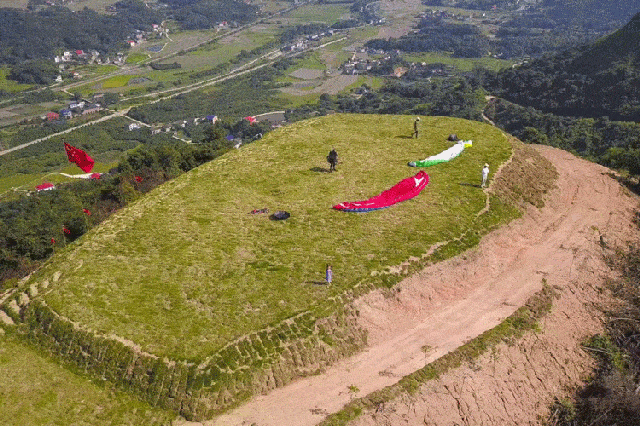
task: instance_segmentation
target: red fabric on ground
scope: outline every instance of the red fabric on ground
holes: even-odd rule
[[[424,171],[420,171],[415,176],[404,179],[394,186],[378,195],[367,200],[354,202],[343,202],[333,206],[334,209],[346,211],[363,212],[385,208],[397,203],[410,199],[418,195],[429,182],[429,177]]]

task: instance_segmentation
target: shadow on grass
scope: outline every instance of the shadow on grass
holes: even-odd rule
[[[398,135],[397,137],[396,135],[396,138],[401,139],[413,139],[413,136],[402,135]]]
[[[464,183],[459,183],[459,185],[464,186],[469,186],[477,188],[482,188],[480,184]]]
[[[308,284],[319,285],[323,286],[328,285],[326,282],[327,281],[307,281],[306,283]]]
[[[313,167],[309,169],[310,171],[320,173],[331,173],[331,171],[329,169],[320,167]]]

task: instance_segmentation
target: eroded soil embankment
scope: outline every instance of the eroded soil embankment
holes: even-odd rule
[[[306,378],[256,398],[226,415],[207,423],[213,425],[261,425],[296,426],[317,424],[329,413],[336,412],[354,396],[362,396],[389,385],[499,323],[541,288],[543,278],[562,294],[542,326],[544,331],[525,338],[513,346],[502,346],[467,367],[449,373],[439,380],[426,383],[414,398],[388,403],[376,413],[368,413],[355,422],[360,425],[433,424],[483,424],[492,425],[537,423],[555,396],[567,395],[591,369],[591,360],[579,347],[584,338],[600,330],[597,305],[606,301],[605,293],[600,291],[604,279],[611,273],[603,261],[600,236],[609,247],[625,244],[636,232],[631,220],[638,201],[608,175],[608,169],[579,159],[568,153],[548,147],[536,147],[559,171],[557,186],[542,209],[529,208],[523,217],[485,236],[477,248],[456,258],[430,266],[399,284],[392,297],[382,292],[373,292],[360,300],[361,323],[370,331],[370,347],[364,352],[336,364],[322,375]]]
[[[551,312],[541,323],[541,332],[531,333],[512,345],[500,345],[465,367],[449,372],[438,379],[424,384],[416,395],[403,397],[380,406],[351,423],[358,426],[406,424],[411,425],[466,425],[541,424],[549,415],[549,408],[554,398],[568,397],[592,371],[594,362],[582,345],[589,336],[603,331],[602,308],[613,302],[605,288],[606,279],[614,274],[605,263],[604,255],[634,239],[633,213],[637,207],[637,197],[631,196],[610,176],[605,168],[576,158],[565,152],[546,147],[536,147],[542,154],[553,162],[559,172],[558,188],[540,214],[530,212],[501,237],[502,229],[481,243],[473,265],[463,260],[452,270],[445,265],[427,281],[429,270],[405,282],[405,295],[412,294],[409,311],[433,304],[428,298],[444,300],[452,292],[459,275],[469,281],[490,282],[492,286],[505,285],[507,280],[515,280],[514,292],[521,285],[515,279],[545,278],[560,293]],[[398,333],[390,327],[379,326],[375,331],[378,340],[385,341],[387,335]],[[404,302],[396,300],[393,307],[379,307],[380,312],[401,312]],[[448,280],[434,281],[435,276],[448,276]],[[414,300],[424,294],[425,303]],[[393,314],[386,316],[385,321],[392,321]]]

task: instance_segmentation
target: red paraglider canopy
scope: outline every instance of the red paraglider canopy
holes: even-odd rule
[[[40,191],[51,190],[55,188],[54,184],[53,184],[49,182],[45,182],[35,187],[37,191]]]
[[[386,208],[392,205],[412,198],[418,195],[426,186],[429,182],[429,176],[423,171],[421,171],[414,176],[404,179],[394,186],[378,195],[367,200],[355,202],[343,202],[332,207],[338,210],[350,212],[366,212]]]

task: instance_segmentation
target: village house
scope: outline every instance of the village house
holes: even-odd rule
[[[407,73],[408,69],[409,68],[403,67],[395,67],[393,71],[393,75],[398,78],[402,77],[403,75]]]
[[[94,104],[88,104],[90,105],[86,105],[82,112],[82,115],[86,115],[98,112],[101,108],[100,105]]]
[[[128,126],[128,130],[131,131],[138,129],[140,129],[140,125],[137,123],[130,123]]]
[[[79,112],[83,109],[85,105],[85,101],[81,101],[77,102],[71,102],[69,105],[69,109],[73,111],[74,110],[79,110],[76,112]]]
[[[285,111],[274,111],[255,116],[256,122],[267,122],[273,127],[278,127],[282,126],[282,124],[286,122]]]

